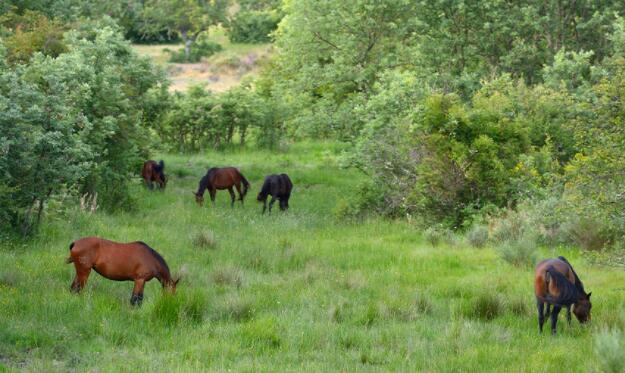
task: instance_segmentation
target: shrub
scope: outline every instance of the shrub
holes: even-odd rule
[[[188,59],[185,53],[184,48],[182,48],[176,51],[172,51],[168,49],[164,50],[170,54],[169,62],[176,63],[195,63],[200,61],[204,58],[209,57],[223,50],[223,47],[219,44],[215,42],[207,40],[201,40],[194,43],[191,47]]]
[[[128,189],[129,176],[137,173],[145,156],[149,138],[144,121],[146,94],[164,82],[164,78],[147,59],[139,57],[113,24],[107,24],[106,20],[98,23],[83,23],[79,30],[66,33],[63,40],[68,50],[54,58],[36,53],[28,63],[5,69],[5,49],[0,45],[0,150],[0,174],[5,175],[0,182],[0,200],[3,204],[0,226],[27,234],[36,226],[48,201],[68,189],[84,194],[98,195],[98,201],[104,209],[130,209],[135,205]]]
[[[595,350],[599,363],[602,372],[616,373],[625,371],[625,361],[623,358],[625,355],[625,337],[622,331],[617,329],[609,330],[604,330],[595,337]]]
[[[477,248],[481,248],[485,246],[488,240],[489,236],[488,228],[482,225],[474,225],[467,234],[467,238],[472,246]]]
[[[435,226],[428,227],[424,232],[424,237],[431,246],[435,247],[441,244],[448,244],[452,245],[456,243],[456,237],[452,231],[440,225]]]
[[[610,233],[604,224],[591,217],[579,217],[570,220],[564,224],[562,228],[568,238],[580,247],[587,250],[599,250],[609,245],[612,238]]]
[[[265,43],[273,41],[270,35],[277,27],[281,17],[274,11],[239,11],[231,21],[229,28],[229,38],[231,42],[244,43]]]
[[[531,266],[535,264],[536,260],[538,244],[535,234],[529,233],[525,233],[519,238],[507,240],[499,244],[499,249],[502,259],[511,264],[517,266]]]

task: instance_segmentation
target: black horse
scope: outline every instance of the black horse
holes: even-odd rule
[[[271,213],[272,206],[277,198],[279,201],[281,210],[287,210],[289,206],[288,203],[293,186],[289,176],[283,173],[279,175],[274,174],[266,177],[260,192],[257,197],[257,200],[263,202],[263,213],[264,215],[267,205],[267,196],[271,195],[271,200],[269,204],[269,212]]]

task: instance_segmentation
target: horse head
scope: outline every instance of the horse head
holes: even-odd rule
[[[194,194],[196,203],[200,206],[202,206],[204,201],[204,198],[202,194],[195,192],[191,192]]]
[[[579,300],[574,305],[573,312],[580,323],[584,323],[591,320],[591,316],[590,312],[592,307],[591,301],[590,303],[591,292],[587,294],[583,293],[583,294]]]
[[[168,282],[165,284],[164,288],[170,292],[170,293],[175,294],[177,285],[179,282],[181,278],[181,276],[179,276],[175,279],[176,280],[172,279]]]

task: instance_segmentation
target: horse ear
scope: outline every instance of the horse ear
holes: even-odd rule
[[[590,292],[587,294],[587,298],[590,299],[592,292]]]

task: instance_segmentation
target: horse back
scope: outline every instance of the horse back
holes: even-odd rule
[[[242,179],[239,171],[234,167],[225,167],[221,168],[214,168],[210,169],[207,173],[209,176],[209,183],[216,189],[226,189],[240,183]]]
[[[147,160],[149,161],[144,162],[141,174],[143,178],[147,180],[151,178],[156,165],[156,162],[152,160]]]
[[[293,187],[291,180],[287,174],[283,173],[279,175],[282,180],[284,185],[284,194],[289,195],[290,195],[291,192]]]
[[[163,259],[148,246],[142,242],[120,243],[96,237],[89,237],[74,241],[70,255],[76,265],[94,269],[103,276],[115,280],[125,280],[134,279],[139,277],[146,278],[151,278],[157,275],[164,267],[168,270],[167,266]]]
[[[534,284],[536,296],[543,299],[547,296],[555,298],[559,297],[560,291],[556,285],[555,281],[552,281],[551,277],[548,273],[547,269],[551,267],[556,271],[562,274],[571,284],[575,284],[575,278],[571,267],[568,263],[558,259],[547,259],[540,262],[536,267]]]

